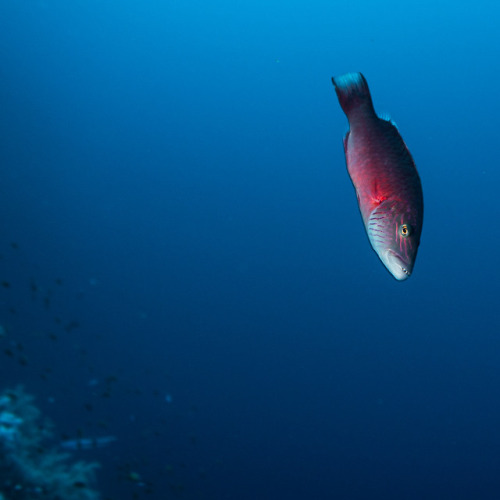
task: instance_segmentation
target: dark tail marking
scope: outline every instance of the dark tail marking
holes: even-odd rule
[[[332,78],[332,82],[334,86],[340,104],[345,114],[349,117],[349,113],[353,110],[361,106],[366,109],[370,109],[374,112],[371,96],[366,80],[361,73],[350,73]]]

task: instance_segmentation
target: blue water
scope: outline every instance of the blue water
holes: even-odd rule
[[[98,486],[104,499],[444,499],[499,499],[500,333],[497,209],[498,185],[499,48],[498,9],[451,2],[371,2],[185,1],[19,0],[0,3],[0,283],[0,322],[8,331],[0,340],[0,389],[22,383],[45,415],[54,421],[60,440],[114,435],[118,439],[101,449],[77,451],[77,459],[99,461]],[[425,216],[421,246],[412,278],[396,283],[371,250],[346,170],[342,142],[347,126],[329,77],[360,70],[368,80],[377,111],[391,113],[416,162],[424,188]]]

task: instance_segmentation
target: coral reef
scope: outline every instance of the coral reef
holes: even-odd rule
[[[46,447],[45,443],[53,437],[53,424],[46,419],[43,419],[39,410],[33,403],[34,398],[25,392],[21,386],[11,390],[7,390],[0,394],[0,500],[29,500],[42,498],[48,500],[99,500],[99,493],[91,487],[95,481],[95,473],[98,463],[70,462],[71,455]]]

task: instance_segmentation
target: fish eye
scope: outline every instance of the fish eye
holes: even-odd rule
[[[411,227],[410,225],[406,224],[401,224],[399,228],[399,234],[402,238],[406,238],[410,236],[412,232]]]

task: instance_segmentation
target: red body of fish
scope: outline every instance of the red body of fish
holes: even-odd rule
[[[340,104],[348,119],[350,128],[344,139],[344,145],[347,168],[356,192],[361,213],[367,234],[373,248],[386,267],[397,280],[405,280],[410,276],[413,270],[421,235],[423,220],[423,197],[420,179],[413,160],[395,125],[390,121],[378,117],[374,110],[370,93],[365,78],[359,73],[351,73],[332,79]]]

